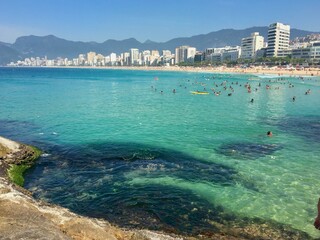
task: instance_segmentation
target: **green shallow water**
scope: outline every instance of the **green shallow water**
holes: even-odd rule
[[[74,211],[94,217],[102,217],[124,226],[158,228],[162,230],[175,230],[191,234],[210,230],[209,219],[223,224],[238,218],[240,222],[265,221],[299,230],[314,238],[320,237],[313,226],[320,185],[320,82],[319,78],[295,78],[264,75],[258,76],[222,74],[116,70],[62,69],[30,69],[0,68],[0,135],[33,144],[43,149],[46,153],[26,175],[26,187],[34,192],[35,196],[70,208]],[[210,95],[194,95],[189,92],[198,91],[208,91]],[[252,87],[252,92],[248,93],[244,85],[248,82]],[[268,130],[273,131],[273,138],[265,137]],[[212,88],[222,93],[219,97],[213,94]],[[151,219],[156,224],[146,224],[147,219]],[[310,88],[311,94],[304,94]],[[135,219],[135,223],[130,223],[130,219]],[[272,88],[267,91],[266,84]],[[289,88],[289,82],[295,86]],[[291,100],[296,95],[296,102]]]

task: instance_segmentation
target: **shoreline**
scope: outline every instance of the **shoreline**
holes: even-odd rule
[[[263,75],[275,75],[281,77],[281,76],[298,77],[320,77],[320,68],[307,68],[303,70],[291,69],[286,69],[274,67],[270,68],[262,67],[243,68],[237,67],[226,67],[222,66],[218,67],[191,67],[169,66],[3,66],[9,68],[45,68],[78,69],[83,69],[116,70],[131,70],[150,71],[181,72],[204,73],[213,73],[236,74]]]

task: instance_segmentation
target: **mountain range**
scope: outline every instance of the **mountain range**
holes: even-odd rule
[[[93,51],[104,55],[108,55],[113,52],[119,54],[127,51],[131,48],[137,48],[140,50],[151,50],[155,49],[159,50],[169,50],[174,51],[175,48],[182,45],[187,45],[198,48],[196,50],[203,50],[206,48],[240,45],[242,38],[250,36],[251,33],[258,32],[267,40],[268,27],[253,27],[241,30],[229,29],[225,29],[205,34],[197,35],[189,37],[174,38],[166,42],[155,42],[148,40],[142,43],[134,38],[131,38],[123,40],[107,40],[101,43],[93,42],[69,41],[52,35],[44,36],[24,36],[17,38],[15,42],[12,44],[0,42],[0,65],[5,65],[10,62],[20,60],[29,57],[42,57],[46,56],[50,59],[61,57],[74,58],[81,54],[85,54],[88,52]],[[302,37],[316,32],[306,31],[292,28],[290,38]]]

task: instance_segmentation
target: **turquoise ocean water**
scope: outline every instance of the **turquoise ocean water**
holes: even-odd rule
[[[280,229],[289,228],[303,232],[314,238],[320,237],[320,233],[314,229],[313,223],[316,212],[316,205],[320,192],[320,78],[295,78],[287,76],[218,74],[148,71],[80,69],[17,68],[0,68],[0,135],[37,146],[45,152],[33,168],[27,172],[25,187],[34,193],[35,197],[64,206],[84,215],[103,218],[121,226],[161,230],[186,234],[195,234],[218,231],[218,224],[244,226],[251,223],[267,223]],[[209,95],[196,95],[190,91],[209,91]],[[266,137],[266,131],[273,131],[273,137]],[[251,93],[244,87],[247,83],[251,85]],[[213,89],[222,93],[218,96],[213,93]],[[311,94],[304,94],[310,88]]]

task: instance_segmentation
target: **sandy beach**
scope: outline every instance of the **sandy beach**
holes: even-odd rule
[[[169,71],[188,72],[211,73],[219,73],[242,74],[246,74],[273,75],[295,77],[311,77],[320,76],[320,68],[291,69],[274,67],[269,68],[267,67],[251,67],[247,68],[235,67],[227,67],[223,66],[215,67],[207,67],[175,66],[44,66],[50,68],[72,68],[95,69],[101,69],[132,70],[155,71]]]

